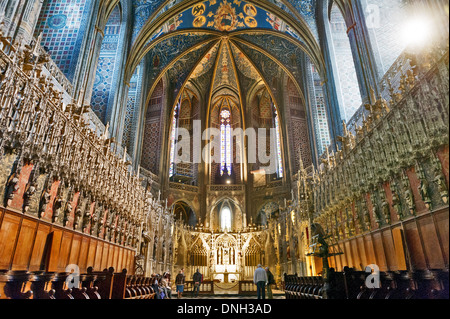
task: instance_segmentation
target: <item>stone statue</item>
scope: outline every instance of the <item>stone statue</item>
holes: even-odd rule
[[[60,195],[58,195],[55,200],[53,207],[53,212],[52,221],[54,222],[58,221],[58,219],[61,214],[62,207],[63,203],[63,200]]]
[[[431,197],[430,199],[428,188],[429,190],[429,185],[426,179],[422,178],[420,181],[418,188],[419,192],[420,195],[427,208],[427,209],[431,209]]]
[[[400,198],[396,189],[392,189],[392,194],[393,206],[399,220],[402,220],[404,216],[403,215],[403,211]]]
[[[79,208],[77,208],[75,213],[74,224],[74,230],[77,230],[79,225],[80,225],[81,218],[83,214],[82,213],[81,209]]]
[[[44,191],[41,198],[39,217],[42,218],[45,216],[45,211],[46,213],[47,206],[50,201],[51,197],[51,189],[50,187],[46,187]]]
[[[443,203],[446,204],[448,203],[448,190],[446,182],[444,176],[441,174],[437,174],[434,180],[434,183],[437,185],[440,196]]]
[[[68,222],[73,209],[72,201],[70,200],[71,198],[69,195],[69,200],[67,201],[66,206],[64,211],[64,215],[63,224],[66,227]]]
[[[25,191],[24,196],[24,212],[26,213],[29,211],[32,197],[35,195],[36,191],[36,186],[34,182],[30,183]]]
[[[11,205],[13,200],[16,193],[19,189],[19,175],[16,171],[10,178],[7,185],[8,185],[6,191],[6,197],[7,201],[6,206],[10,206]]]

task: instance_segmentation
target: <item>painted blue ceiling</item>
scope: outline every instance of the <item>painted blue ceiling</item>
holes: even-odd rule
[[[147,76],[151,83],[156,82],[158,77],[165,68],[183,54],[193,47],[197,46],[199,44],[212,38],[212,36],[207,34],[185,34],[181,35],[178,35],[167,39],[156,45],[147,55],[147,61],[149,61],[150,65]]]
[[[229,31],[252,28],[262,28],[273,29],[285,32],[300,40],[299,36],[288,26],[277,17],[255,5],[250,4],[244,1],[234,0],[210,0],[199,4],[185,11],[173,21],[168,23],[171,27],[162,28],[152,37],[153,39],[167,32],[173,31],[173,29],[198,28],[211,29],[223,31]],[[135,20],[132,39],[135,40],[139,32],[151,17],[166,1],[164,0],[133,0],[133,4]],[[294,7],[310,27],[313,33],[317,38],[317,30],[315,22],[315,14],[316,0],[286,0]],[[295,18],[295,16],[286,5],[278,0],[267,0],[275,5]],[[174,0],[169,2],[157,13],[156,17],[165,12],[184,0]],[[225,9],[220,9],[229,5],[232,11]],[[230,16],[226,17],[227,12]]]

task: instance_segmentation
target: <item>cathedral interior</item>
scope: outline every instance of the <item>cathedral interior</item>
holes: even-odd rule
[[[198,268],[203,275],[202,294],[236,286],[241,295],[254,293],[253,275],[259,264],[270,267],[278,287],[287,299],[320,299],[332,296],[330,285],[335,287],[334,296],[346,298],[448,299],[449,245],[449,45],[449,0],[0,0],[0,299],[152,299],[151,276],[168,272],[174,277],[184,268],[188,286]],[[380,276],[382,284],[374,290],[361,288],[369,269]],[[80,274],[80,284],[70,292],[64,285],[72,273]],[[340,278],[344,280],[343,296],[338,294]]]

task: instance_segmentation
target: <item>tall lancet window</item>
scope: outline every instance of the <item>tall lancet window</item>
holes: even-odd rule
[[[174,176],[175,175],[176,161],[176,143],[178,136],[178,124],[181,99],[180,101],[175,108],[174,111],[172,119],[171,143],[170,159],[170,163],[169,176],[170,178]]]
[[[232,167],[232,149],[231,126],[231,113],[228,109],[224,109],[220,114],[221,132],[221,176],[227,175],[231,177]]]
[[[272,104],[273,109],[274,113],[274,127],[276,131],[276,142],[277,162],[277,174],[278,178],[283,178],[284,174],[283,162],[282,157],[281,136],[281,131],[279,117],[278,112],[274,104]]]
[[[224,231],[231,231],[232,225],[232,216],[230,207],[227,205],[226,205],[222,208],[221,213],[221,230]]]

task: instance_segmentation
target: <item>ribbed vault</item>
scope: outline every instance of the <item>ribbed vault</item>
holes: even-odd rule
[[[254,41],[269,36],[275,47],[291,47],[305,54],[318,69],[324,81],[326,77],[323,59],[318,43],[312,31],[303,18],[299,17],[295,18],[289,13],[273,3],[265,0],[231,1],[224,0],[204,1],[194,0],[176,3],[165,9],[163,13],[155,15],[154,19],[149,19],[140,31],[133,45],[126,65],[125,80],[128,81],[139,63],[146,55],[172,37],[179,37],[185,35],[192,37],[200,34],[206,37],[217,38],[227,37],[231,40],[236,39],[243,41],[255,34]],[[271,51],[269,47],[263,47],[260,42],[251,43],[264,53],[268,58],[280,63],[286,59]],[[293,70],[287,70],[292,74]]]

